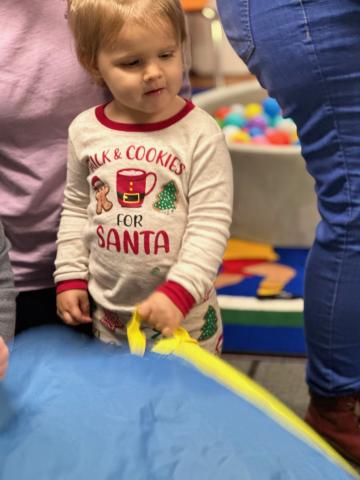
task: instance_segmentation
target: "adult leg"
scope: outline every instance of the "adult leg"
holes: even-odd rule
[[[230,40],[260,82],[279,102],[285,114],[296,122],[308,170],[315,180],[321,221],[317,229],[315,241],[308,258],[305,282],[305,329],[308,353],[307,379],[313,399],[308,418],[318,431],[344,447],[356,460],[360,462],[360,432],[355,414],[355,404],[360,392],[360,230],[360,56],[355,54],[360,48],[360,3],[353,0],[247,0],[218,0],[221,16]],[[345,415],[346,431],[339,436],[331,432],[331,422],[339,418],[339,410]]]

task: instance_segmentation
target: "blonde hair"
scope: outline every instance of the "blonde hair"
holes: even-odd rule
[[[169,21],[181,45],[186,41],[186,30],[184,12],[181,5],[180,0],[68,0],[68,10],[67,14],[69,25],[75,40],[76,52],[81,65],[92,75],[97,84],[104,84],[97,70],[97,55],[100,48],[111,47],[124,24],[128,20],[151,29],[160,28],[165,23]]]

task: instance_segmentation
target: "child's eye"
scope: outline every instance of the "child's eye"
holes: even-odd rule
[[[170,51],[169,52],[165,52],[159,55],[159,57],[165,59],[170,58],[174,56],[174,52]]]
[[[129,68],[138,66],[140,64],[140,60],[136,60],[138,59],[130,61],[129,62],[125,62],[121,63],[121,66],[127,68],[127,67]]]

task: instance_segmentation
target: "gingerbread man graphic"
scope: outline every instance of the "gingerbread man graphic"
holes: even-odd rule
[[[103,210],[106,212],[112,209],[113,203],[108,200],[107,196],[111,188],[106,184],[98,177],[94,176],[92,179],[91,184],[95,191],[95,197],[97,202],[96,209],[96,214],[101,214]]]

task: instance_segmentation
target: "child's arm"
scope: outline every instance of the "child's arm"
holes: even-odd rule
[[[14,286],[12,273],[9,259],[8,257],[9,243],[5,236],[2,224],[0,223],[0,379],[2,379],[5,375],[8,364],[8,349],[5,342],[13,337],[15,329],[15,304],[16,292]]]
[[[229,152],[223,134],[218,128],[211,130],[212,121],[207,130],[207,135],[200,135],[194,152],[189,180],[188,201],[189,202],[187,223],[178,260],[169,271],[166,284],[170,281],[180,285],[194,298],[196,304],[202,303],[211,289],[221,264],[229,235],[232,216],[233,190],[232,166]]]
[[[68,155],[67,178],[64,196],[64,201],[57,241],[57,254],[55,264],[56,268],[54,277],[57,288],[57,306],[58,314],[66,324],[73,325],[91,321],[89,314],[89,303],[87,291],[88,265],[88,257],[89,253],[84,243],[83,233],[88,221],[89,188],[87,183],[88,167],[79,161],[71,141],[69,139]]]
[[[9,352],[5,342],[1,336],[0,338],[0,380],[2,380],[5,376],[8,366]]]
[[[158,292],[148,297],[139,307],[139,312],[146,322],[152,325],[162,326],[162,333],[173,332],[194,303],[201,303],[212,288],[226,247],[231,222],[233,189],[232,167],[229,153],[223,135],[211,120],[209,127],[214,134],[200,135],[194,152],[192,166],[190,174],[188,195],[189,201],[188,220],[181,249],[179,253],[178,260],[170,269],[165,283],[158,288]],[[160,293],[164,293],[168,298],[167,307],[161,299],[161,310],[157,305]],[[179,310],[182,316],[179,321]]]

